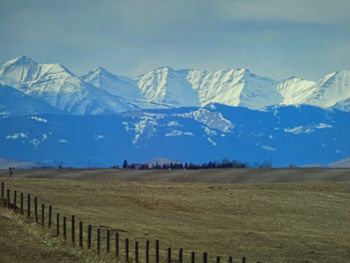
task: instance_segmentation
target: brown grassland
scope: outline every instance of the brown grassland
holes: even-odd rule
[[[9,171],[0,171],[0,179],[9,189],[38,196],[39,203],[52,204],[54,211],[69,218],[73,213],[76,217],[76,221],[83,221],[85,230],[87,224],[92,224],[95,236],[96,228],[107,229],[120,232],[121,239],[129,238],[133,249],[135,239],[139,241],[142,249],[146,239],[150,240],[153,252],[155,239],[160,239],[163,261],[168,247],[173,248],[173,258],[177,258],[179,247],[184,249],[184,262],[189,262],[189,254],[192,250],[198,253],[209,252],[210,262],[214,262],[215,256],[222,256],[221,262],[227,262],[227,257],[232,255],[236,263],[244,255],[248,262],[350,262],[350,170],[344,169],[241,169],[182,171],[145,171],[105,170],[17,170],[12,178],[7,177]],[[97,257],[94,253],[71,246],[71,242],[54,237],[54,229],[48,230],[0,207],[0,262],[114,262],[114,256]],[[140,258],[143,263],[143,250]],[[200,254],[196,259],[201,262]]]

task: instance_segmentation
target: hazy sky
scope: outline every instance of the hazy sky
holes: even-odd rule
[[[212,70],[216,69],[245,67],[258,74],[280,79],[295,75],[310,79],[317,79],[326,73],[350,67],[350,0],[212,0],[142,0],[75,0],[59,1],[43,0],[0,0],[0,60],[3,61],[24,54],[42,63],[60,62],[77,74],[82,74],[93,68],[101,65],[115,73],[123,75],[137,75],[165,64],[175,68],[192,68]]]

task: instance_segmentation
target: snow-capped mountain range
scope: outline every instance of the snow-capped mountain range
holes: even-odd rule
[[[169,67],[162,67],[136,77],[118,76],[100,67],[82,76],[77,76],[60,64],[40,64],[27,57],[23,56],[0,64],[0,159],[23,160],[33,163],[60,164],[85,167],[88,163],[98,166],[109,166],[121,163],[126,158],[131,161],[142,162],[162,157],[185,162],[203,162],[216,159],[226,158],[253,163],[272,160],[274,166],[303,165],[315,164],[325,165],[350,156],[350,144],[348,138],[350,131],[350,69],[328,74],[318,81],[305,80],[295,77],[280,81],[258,76],[246,69],[219,70],[214,72],[195,70],[175,70]]]
[[[53,109],[63,113],[83,115],[88,114],[108,114],[141,109],[174,108],[187,106],[202,107],[211,103],[218,103],[233,106],[239,106],[259,110],[272,105],[298,105],[302,104],[311,105],[323,108],[336,108],[343,111],[350,111],[350,70],[345,70],[328,74],[324,77],[317,81],[305,80],[295,77],[279,81],[264,77],[258,76],[246,69],[233,69],[213,71],[214,72],[195,70],[175,70],[169,67],[161,67],[136,77],[125,77],[116,75],[101,67],[95,69],[82,76],[77,76],[60,64],[40,64],[25,56],[21,56],[0,64],[0,88],[1,96],[0,115],[6,115],[6,98],[21,95],[28,105],[31,98],[37,106],[38,102],[47,106],[38,108],[33,106],[28,106],[30,114],[36,113],[40,114],[51,113]],[[6,85],[6,91],[1,91]],[[32,111],[36,108],[37,112]]]

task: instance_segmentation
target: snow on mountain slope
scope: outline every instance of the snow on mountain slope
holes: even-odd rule
[[[277,84],[277,89],[283,98],[283,100],[280,104],[291,105],[296,105],[305,103],[305,99],[311,96],[315,89],[314,90],[315,81],[311,81],[302,79],[295,77],[291,77],[291,78],[281,81]]]
[[[313,87],[313,94],[305,100],[305,104],[308,104],[325,108],[331,107],[339,102],[350,98],[350,70],[344,70],[342,71],[335,72],[327,75],[323,78],[318,81]]]
[[[282,101],[282,97],[275,88],[276,81],[258,76],[245,69],[237,69],[223,70],[212,72],[193,70],[177,70],[167,67],[162,67],[136,78],[142,93],[146,97],[151,100],[165,102],[177,106],[204,106],[211,103],[220,103],[235,106],[243,106],[251,108],[261,108],[268,105],[278,104]]]
[[[170,104],[177,107],[184,106],[199,106],[199,101],[198,96],[196,92],[193,88],[191,84],[186,79],[188,71],[186,70],[178,70],[176,71],[169,67],[162,67],[135,78],[137,82],[141,92],[144,96],[150,100],[163,103]]]
[[[342,111],[350,112],[350,98],[343,100],[336,103],[333,107],[335,109]]]
[[[159,103],[161,105],[149,105],[137,102],[140,108],[163,108],[187,106],[204,106],[211,103],[219,103],[234,106],[241,106],[253,109],[261,109],[267,106],[276,105],[295,105],[306,104],[313,105],[324,108],[328,108],[343,100],[350,98],[350,75],[349,71],[342,71],[330,74],[318,82],[306,80],[295,77],[280,81],[276,81],[272,79],[259,76],[246,69],[233,69],[213,71],[213,72],[194,70],[175,70],[169,67],[161,67],[135,78],[122,78],[125,83],[126,90],[131,90],[134,92],[128,93],[119,88],[116,94],[125,98],[128,97],[134,98],[133,93],[138,99],[141,94],[149,102]],[[102,82],[90,77],[84,79],[90,83],[100,87],[109,92],[115,92],[117,86],[124,85],[119,81],[115,83],[116,75],[112,78],[111,74],[104,73],[100,69],[99,78],[103,75],[110,80]],[[340,109],[347,109],[347,107],[337,107]]]
[[[48,114],[62,114],[62,112],[43,101],[27,95],[21,92],[14,88],[7,86],[0,85],[0,118],[12,116],[18,116],[47,113]]]
[[[210,103],[221,103],[236,106],[243,106],[251,108],[261,108],[270,105],[279,104],[283,99],[278,91],[275,89],[276,81],[258,76],[245,69],[234,69],[211,72],[194,70],[175,70],[169,67],[162,67],[132,79],[124,77],[119,77],[101,68],[95,70],[82,77],[83,80],[93,85],[101,88],[113,94],[128,98],[142,99],[142,97],[150,101],[166,104],[164,108],[171,107],[190,106],[204,106]],[[140,105],[140,101],[138,101],[140,108],[150,108],[146,105]]]
[[[147,109],[148,108],[171,108],[173,105],[166,104],[156,100],[150,100],[146,98],[142,95],[140,90],[135,80],[131,78],[114,75],[114,74],[101,67],[99,67],[80,77],[82,80],[94,86],[99,88],[104,91],[116,96],[123,98],[123,100],[137,106],[139,108]]]
[[[114,95],[126,98],[140,99],[144,99],[144,97],[141,93],[135,81],[129,78],[125,77],[118,76],[113,74],[102,67],[98,67],[80,78],[85,81]]]
[[[350,143],[348,136],[350,128],[349,113],[310,106],[277,106],[268,108],[263,112],[240,107],[233,107],[217,104],[211,104],[204,108],[193,107],[168,109],[146,110],[109,115],[94,116],[88,115],[41,115],[0,118],[0,156],[7,159],[26,160],[33,162],[63,164],[67,166],[86,166],[89,160],[92,165],[107,167],[120,163],[125,159],[131,162],[143,162],[160,156],[185,162],[200,162],[213,160],[232,159],[253,163],[271,160],[274,166],[303,165],[315,163],[322,165],[350,156]]]
[[[39,64],[28,58],[23,56],[5,63],[0,66],[0,72],[2,75],[2,83],[9,85],[10,84],[26,94],[45,101],[54,107],[69,113],[78,114],[97,114],[112,113],[129,110],[133,110],[138,108],[137,106],[124,100],[120,97],[111,94],[81,80],[60,64]]]
[[[45,70],[46,66],[41,66],[33,60],[25,56],[20,56],[1,64],[0,66],[1,84],[2,84],[14,87],[19,88],[26,85],[25,83],[27,83],[38,77],[42,74],[42,70]]]
[[[224,118],[221,113],[214,111],[209,107],[210,108],[201,108],[191,111],[185,113],[175,114],[174,116],[193,119],[211,129],[215,129],[225,133],[230,132],[233,127],[234,127],[232,123]]]
[[[190,71],[187,78],[199,95],[201,104],[203,106],[210,103],[220,103],[235,106],[243,106],[251,108],[261,108],[268,105],[278,104],[283,100],[274,87],[276,82],[271,79],[260,77],[245,69],[231,69],[229,70],[222,70],[213,72],[199,71],[196,70]]]
[[[349,111],[350,87],[350,70],[345,70],[329,74],[317,82],[305,80],[295,77],[280,81],[256,75],[246,69],[233,69],[213,71],[185,70],[175,70],[169,67],[161,67],[137,77],[122,77],[115,75],[100,67],[79,78],[62,65],[58,64],[39,64],[23,55],[0,65],[0,83],[16,88],[27,95],[43,100],[58,109],[73,114],[102,114],[122,112],[139,109],[157,109],[190,106],[204,106],[211,103],[219,103],[234,106],[240,106],[253,109],[261,109],[273,105],[295,105],[306,104],[326,108],[332,107],[344,111]]]

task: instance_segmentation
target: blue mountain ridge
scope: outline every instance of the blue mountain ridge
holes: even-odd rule
[[[83,167],[90,165],[100,167],[105,167],[121,164],[125,158],[130,162],[145,162],[160,156],[183,162],[202,162],[225,159],[237,160],[254,164],[255,162],[272,161],[273,166],[303,165],[326,165],[331,162],[350,156],[350,143],[348,136],[350,129],[350,113],[334,110],[327,110],[311,106],[273,106],[260,111],[239,107],[234,107],[217,104],[211,104],[204,107],[186,107],[171,109],[143,110],[110,115],[83,115],[41,114],[21,116],[9,116],[0,118],[0,156],[4,158],[30,161],[44,164]]]

